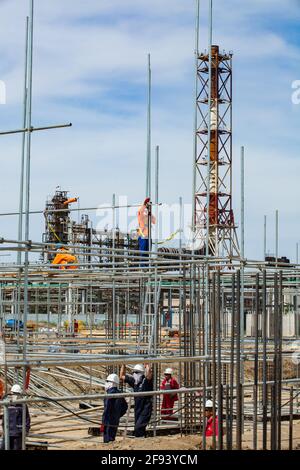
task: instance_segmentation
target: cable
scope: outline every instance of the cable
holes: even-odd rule
[[[72,414],[76,417],[83,420],[90,422],[90,423],[99,425],[100,423],[89,419],[77,414],[72,410],[67,407],[58,401],[49,397],[42,396],[38,395],[35,395],[35,397],[44,399],[47,401],[55,403],[60,406],[67,411]]]
[[[49,221],[47,219],[46,214],[47,216],[46,212],[44,212],[44,216],[49,229],[50,229],[56,238],[59,242],[63,242],[61,240],[56,233],[54,229],[51,225]]]
[[[298,392],[293,398],[288,400],[287,402],[282,405],[281,404],[281,408],[282,408],[288,404],[300,395],[300,392]]]
[[[171,233],[169,237],[168,237],[162,241],[157,242],[157,244],[162,244],[166,243],[166,242],[171,240],[180,232],[182,231],[179,229],[175,231],[176,232]]]

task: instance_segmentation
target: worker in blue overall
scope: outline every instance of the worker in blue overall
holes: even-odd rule
[[[139,226],[138,231],[139,237],[138,235],[138,240],[140,255],[140,257],[149,258],[149,253],[151,250],[151,226],[156,223],[156,218],[152,214],[152,205],[149,197],[144,200],[143,204],[139,207],[137,215],[138,215],[138,224]],[[147,266],[147,263],[143,263],[141,259],[140,267]]]
[[[9,435],[9,450],[22,450],[22,432],[23,410],[23,405],[11,403],[8,407],[8,425],[7,427]],[[14,384],[11,388],[11,396],[12,402],[22,398],[22,387],[18,384]],[[26,415],[25,422],[26,434],[28,434],[30,427],[30,416],[27,405],[25,405]],[[3,422],[3,439],[1,447],[1,451],[5,449],[5,432],[4,419]]]
[[[127,384],[132,387],[134,392],[146,392],[153,391],[153,373],[149,365],[145,367],[141,364],[136,364],[133,369],[133,374],[126,374],[126,369],[125,365],[122,366],[120,374],[120,378]],[[150,421],[152,412],[152,396],[142,396],[134,398],[135,404],[134,411],[135,409],[135,420],[134,437],[146,437],[146,428]]]
[[[108,443],[114,441],[116,436],[119,424],[120,418],[126,413],[128,406],[126,401],[123,397],[115,398],[104,398],[104,410],[102,418],[102,424],[101,429],[103,433],[103,442]],[[105,390],[107,394],[117,394],[121,392],[118,388],[119,384],[119,378],[117,374],[110,374],[107,378],[105,384]]]

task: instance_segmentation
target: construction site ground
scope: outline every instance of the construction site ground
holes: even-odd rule
[[[100,428],[103,403],[97,402],[97,407],[89,416],[93,423],[66,416],[66,413],[43,407],[39,409],[32,407],[31,412],[32,421],[31,432],[32,437],[29,437],[28,441],[46,443],[49,450],[105,450],[109,449],[120,450],[200,450],[202,446],[202,436],[199,430],[196,434],[182,435],[180,433],[168,435],[166,429],[164,435],[142,439],[135,439],[127,436],[132,432],[133,421],[129,422],[128,435],[124,438],[124,430],[121,430],[114,443],[104,445],[102,436],[90,436],[87,431],[91,427]],[[56,382],[57,378],[53,371],[57,374],[58,370],[40,369],[38,373],[52,384],[58,386],[63,384],[69,392],[76,394],[82,393],[80,382],[74,382],[71,378],[75,379],[74,373],[82,372],[82,368],[75,367],[69,370],[65,369],[65,373],[70,374],[64,377],[62,382]],[[245,395],[245,431],[243,435],[243,449],[253,449],[253,420],[251,419],[253,400],[252,390],[250,388]],[[288,404],[281,410],[285,419],[282,423],[282,449],[288,449],[289,439]],[[283,359],[283,378],[295,378],[298,374],[297,369],[290,359]],[[293,448],[300,448],[300,419],[294,416],[293,425]],[[249,383],[253,381],[254,361],[245,361],[245,377]],[[262,449],[262,422],[259,420],[257,437],[258,441],[258,449]],[[98,369],[92,368],[95,378],[105,377],[106,372],[101,367]],[[283,391],[282,401],[288,403],[289,395],[287,391]],[[91,387],[91,393],[98,393],[102,391],[102,387]],[[89,334],[88,330],[82,330],[81,338]],[[212,448],[212,443],[208,438],[206,449]],[[47,335],[40,337],[40,341],[47,342]],[[73,404],[69,403],[67,406],[78,412]],[[99,351],[90,348],[89,353],[93,354]],[[161,371],[169,364],[161,363]],[[175,365],[174,370],[176,376],[179,372]],[[288,345],[282,349],[290,349]],[[100,331],[100,336],[104,332]],[[178,342],[178,337],[174,342]],[[90,368],[85,368],[87,372]]]
[[[118,435],[114,443],[104,444],[102,436],[92,436],[88,434],[88,428],[92,425],[83,423],[82,425],[77,421],[70,419],[67,424],[59,425],[59,421],[48,423],[40,415],[36,420],[33,416],[32,423],[36,433],[40,435],[39,441],[48,443],[48,450],[156,450],[202,450],[202,436],[199,431],[197,434],[185,435],[177,434],[143,438],[135,438],[126,436]],[[254,448],[252,444],[253,438],[252,423],[245,421],[245,431],[243,437],[243,450],[250,450]],[[300,449],[300,420],[293,420],[293,445],[294,449]],[[288,449],[289,443],[289,421],[282,421],[282,449]],[[260,429],[262,425],[259,422],[257,435],[258,441],[258,449],[262,449],[262,434]],[[212,449],[212,441],[210,437],[207,440],[207,450]],[[51,438],[51,434],[56,436]],[[58,436],[61,432],[61,438]]]

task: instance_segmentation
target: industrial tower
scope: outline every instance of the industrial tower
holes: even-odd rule
[[[129,234],[122,233],[118,228],[114,231],[100,230],[93,228],[92,222],[87,214],[81,214],[81,220],[77,222],[71,218],[71,204],[77,202],[77,198],[69,197],[68,192],[57,188],[54,194],[46,201],[46,205],[44,213],[45,221],[45,231],[43,235],[43,242],[49,245],[54,244],[49,254],[49,248],[44,250],[42,258],[47,262],[52,260],[56,254],[53,251],[58,243],[65,246],[72,245],[79,245],[81,254],[78,257],[82,262],[84,258],[88,263],[93,258],[99,262],[99,255],[102,263],[106,262],[104,254],[98,255],[97,250],[102,247],[106,247],[110,248],[114,246],[119,249],[129,249],[136,250],[138,247],[138,241]],[[93,256],[87,254],[92,247],[94,249]]]
[[[205,248],[208,229],[209,254],[215,256],[239,256],[239,249],[232,207],[232,54],[220,53],[219,46],[213,45],[211,49],[211,83],[209,83],[209,53],[202,53],[197,56],[197,82],[196,105],[197,112],[194,171],[194,238],[198,247],[205,253]],[[209,96],[211,90],[211,102],[209,107]],[[209,216],[207,225],[207,212]]]

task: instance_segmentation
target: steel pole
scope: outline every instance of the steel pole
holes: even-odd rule
[[[3,425],[4,431],[4,446],[5,450],[10,450],[10,444],[9,425],[9,417],[8,404],[4,404],[3,409],[3,413],[4,427]]]
[[[241,343],[240,347],[241,355],[241,383],[244,383],[244,362],[243,358],[244,354],[244,331],[245,327],[244,322],[244,275],[245,243],[244,238],[245,240],[245,179],[244,156],[244,145],[241,148],[241,256],[242,260],[240,272],[241,274],[241,289],[240,312],[240,339]],[[242,396],[241,408],[242,412],[241,420],[242,426],[242,434],[244,427],[244,393]]]
[[[194,137],[193,160],[193,168],[192,201],[192,227],[193,247],[195,242],[196,230],[196,186],[197,164],[197,143],[198,135],[197,137],[198,123],[198,107],[197,103],[198,99],[198,68],[199,46],[199,22],[200,4],[200,0],[196,0],[196,15],[195,38],[195,49],[194,53],[195,57],[195,74],[194,97],[194,102],[195,106],[194,111]]]
[[[182,197],[179,197],[179,220],[180,218],[179,227],[180,232],[179,243],[179,248],[180,254],[182,251],[182,245],[183,229],[184,231],[183,224],[183,202]]]
[[[148,93],[147,116],[147,147],[146,168],[146,197],[151,197],[151,57],[148,53]]]
[[[159,229],[158,231],[159,213],[158,203],[159,195],[159,147],[157,144],[156,148],[156,152],[155,171],[155,206],[156,216],[155,237],[155,251],[157,254],[158,248],[158,239]],[[151,225],[151,221],[150,219],[150,223]]]
[[[115,346],[116,334],[116,298],[115,277],[115,256],[113,253],[113,280],[112,285],[113,283],[112,294],[112,330],[113,346]],[[112,201],[113,212],[112,229],[112,235],[113,239],[112,241],[113,247],[113,251],[115,247],[116,229],[116,216],[115,212],[116,198],[115,194],[113,194]]]
[[[275,251],[276,265],[277,268],[278,264],[278,259],[279,243],[279,239],[278,235],[279,231],[279,215],[278,210],[276,210],[275,215]]]
[[[262,423],[263,421],[262,442],[263,450],[267,450],[267,423],[268,401],[267,374],[267,319],[267,283],[266,270],[263,270],[263,275],[262,298],[262,340],[263,346],[262,350],[263,354],[262,371]]]
[[[26,121],[28,130],[30,129],[32,124],[32,79],[33,57],[33,30],[34,8],[34,0],[30,0],[29,42],[28,59],[28,82],[27,105],[27,117]],[[29,232],[30,222],[29,218],[30,204],[30,176],[31,154],[31,133],[29,130],[27,134],[26,157],[25,195],[25,240],[29,242]],[[27,327],[28,305],[28,281],[29,259],[29,251],[27,246],[25,250],[24,271],[24,312],[23,347],[23,361],[26,362],[27,358]],[[22,449],[26,450],[26,408],[23,404],[22,417]],[[23,368],[23,393],[25,393],[26,377],[26,365]]]
[[[22,136],[21,169],[20,176],[19,204],[18,231],[18,240],[22,242],[23,224],[23,207],[24,185],[24,171],[25,157],[26,135],[24,132]],[[28,45],[29,23],[29,18],[28,15],[26,19],[25,36],[25,63],[24,70],[25,68],[24,77],[23,106],[23,128],[27,127],[26,126],[27,106],[28,66],[27,68],[28,58]],[[19,282],[17,293],[18,297],[17,302],[17,319],[18,317],[17,329],[19,330],[20,323],[21,317],[21,308],[20,304],[21,294],[21,283]],[[17,253],[17,265],[21,266],[22,258],[22,252],[20,248]],[[19,345],[19,334],[17,340]],[[20,280],[21,278],[21,268],[20,270]],[[21,245],[18,246],[21,248]]]
[[[267,217],[268,216],[264,215],[264,245],[263,256],[263,260],[265,260],[267,249],[267,245],[266,247],[267,243]]]
[[[293,393],[293,387],[292,385],[290,389],[289,404],[289,450],[293,450],[293,402],[294,398]]]
[[[25,141],[26,135],[24,132],[22,135],[22,142],[21,165],[20,183],[19,204],[19,209],[18,232],[18,240],[20,241],[22,240],[23,222],[23,204],[24,182],[24,171],[25,149]],[[24,80],[23,103],[23,128],[27,127],[26,126],[27,106],[27,89],[28,69],[27,65],[28,59],[28,42],[29,22],[29,18],[27,15],[26,22],[26,26],[25,49],[25,69]],[[17,255],[17,262],[19,266],[21,263],[21,251],[19,251]]]
[[[242,146],[241,149],[241,236],[241,258],[244,259],[244,236],[245,232],[244,227],[244,191],[245,187],[244,180],[244,146]]]

